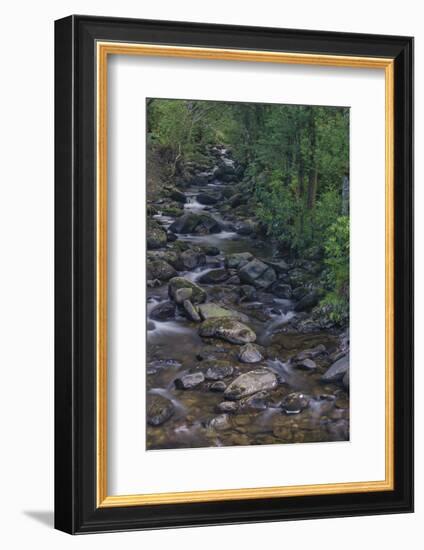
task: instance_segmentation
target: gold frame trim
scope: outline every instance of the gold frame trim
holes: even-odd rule
[[[97,61],[97,239],[97,334],[96,349],[97,371],[97,507],[112,507],[248,499],[383,491],[394,490],[394,59],[380,58],[273,52],[246,50],[188,47],[99,41],[96,45]],[[218,490],[109,496],[107,492],[107,65],[108,55],[134,55],[257,62],[379,69],[385,69],[385,118],[386,132],[385,183],[386,187],[385,210],[386,221],[385,234],[386,336],[385,417],[385,480],[375,481]]]

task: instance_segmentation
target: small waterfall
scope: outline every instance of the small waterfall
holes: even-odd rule
[[[187,210],[197,211],[205,209],[205,205],[203,205],[197,201],[197,195],[186,195],[187,201],[184,206],[184,209]]]

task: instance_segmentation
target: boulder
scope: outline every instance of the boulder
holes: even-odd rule
[[[243,301],[255,301],[257,297],[257,292],[254,286],[248,285],[242,285],[240,288],[240,300]]]
[[[276,296],[281,299],[291,299],[292,295],[292,290],[290,285],[282,282],[278,281],[273,284],[271,288],[271,292]]]
[[[263,360],[263,356],[256,345],[249,342],[240,348],[239,356],[239,360],[244,363],[255,363],[259,362]]]
[[[187,199],[185,194],[174,187],[169,187],[165,189],[165,191],[170,198],[179,203],[184,204],[186,203]]]
[[[247,200],[246,196],[240,193],[237,193],[231,197],[229,201],[230,203],[231,208],[236,208],[241,205],[246,204]]]
[[[220,318],[210,318],[202,323],[199,329],[199,335],[202,337],[215,337],[236,344],[243,344],[255,341],[256,335],[254,331],[244,324],[232,318],[226,317]]]
[[[167,241],[167,235],[165,230],[154,220],[148,218],[147,223],[147,249],[151,250],[160,248],[166,245]]]
[[[220,254],[220,252],[219,248],[216,247],[211,245],[204,245],[200,247],[204,254],[208,256],[216,256]]]
[[[169,228],[170,231],[174,233],[181,233],[185,234],[190,233],[198,233],[202,234],[217,233],[221,232],[221,226],[219,222],[209,214],[188,212],[174,221]]]
[[[199,278],[199,282],[205,284],[214,284],[223,282],[227,280],[230,276],[229,272],[225,269],[220,268],[220,269],[211,270],[203,275]]]
[[[184,303],[184,301],[191,299],[193,293],[193,289],[191,288],[180,288],[175,291],[174,299],[176,303],[180,305]]]
[[[183,375],[182,377],[176,379],[174,383],[177,388],[186,390],[188,389],[192,389],[196,387],[202,383],[205,379],[204,374],[199,371],[197,372]]]
[[[227,386],[222,380],[219,380],[214,382],[209,386],[210,391],[220,393],[224,392]]]
[[[199,172],[195,174],[192,178],[190,182],[191,185],[204,185],[208,183],[214,177],[214,173],[210,172],[202,171],[204,172]]]
[[[254,259],[239,270],[239,277],[242,282],[255,286],[256,288],[265,289],[272,285],[276,281],[277,277],[273,268],[268,266],[263,262],[257,259]]]
[[[147,266],[149,266],[149,262],[152,261],[161,260],[166,262],[171,265],[175,269],[181,269],[180,252],[176,250],[166,248],[159,250],[151,250],[146,253],[147,259]]]
[[[253,259],[253,255],[248,252],[244,252],[240,253],[234,253],[227,256],[226,261],[226,266],[231,269],[239,269],[243,267],[247,264]]]
[[[193,305],[190,300],[187,299],[183,301],[183,306],[187,316],[191,320],[195,322],[200,322],[201,320],[197,310],[196,309]]]
[[[177,302],[176,295],[176,291],[180,289],[187,288],[192,290],[190,301],[194,304],[198,304],[204,302],[206,299],[206,292],[199,286],[191,281],[182,277],[175,277],[169,280],[168,292],[171,299]]]
[[[298,301],[294,308],[296,312],[306,311],[310,310],[317,305],[320,299],[320,295],[316,290],[312,290],[309,292]]]
[[[241,320],[247,319],[247,317],[239,312],[222,307],[214,303],[210,302],[211,303],[202,304],[198,306],[198,310],[202,319],[205,320],[215,318],[229,317]]]
[[[222,430],[226,430],[230,428],[231,428],[231,423],[227,414],[220,414],[220,415],[214,418],[212,418],[209,424],[209,427],[219,431]]]
[[[309,406],[309,397],[304,394],[300,392],[294,392],[289,394],[282,400],[281,405],[281,409],[288,414],[297,414],[301,412]]]
[[[147,423],[152,426],[158,426],[162,424],[168,420],[174,414],[175,410],[174,406],[171,401],[164,397],[158,394],[147,394]]]
[[[295,361],[301,361],[308,358],[313,358],[318,356],[326,352],[326,348],[324,344],[320,344],[311,349],[307,349],[301,352],[295,357]]]
[[[271,267],[279,274],[285,274],[290,268],[290,267],[285,260],[281,259],[277,259],[270,261],[266,260],[265,263]]]
[[[295,363],[294,366],[298,369],[308,371],[312,371],[316,370],[317,366],[315,362],[312,359],[306,358]]]
[[[239,408],[245,410],[264,410],[268,408],[269,404],[269,394],[265,391],[261,391],[240,400],[239,404]]]
[[[147,260],[147,279],[149,280],[158,279],[162,281],[166,281],[177,275],[176,271],[167,261],[160,259],[155,260]]]
[[[297,301],[298,301],[302,298],[307,294],[308,294],[309,290],[307,287],[300,286],[292,290],[292,298]]]
[[[349,369],[349,354],[347,354],[334,362],[321,378],[322,382],[336,382],[342,380]]]
[[[197,194],[197,200],[200,204],[205,205],[214,205],[219,201],[219,197],[204,192]]]
[[[176,306],[174,302],[170,301],[166,301],[160,303],[154,307],[150,313],[150,318],[157,321],[167,321],[175,318]]]
[[[264,368],[260,368],[241,375],[234,380],[227,388],[224,393],[225,398],[231,400],[238,400],[261,391],[274,389],[278,383],[276,375],[268,369]]]
[[[247,221],[237,223],[235,228],[236,232],[240,235],[250,235],[257,232],[257,227],[258,229],[257,223],[250,220],[245,220]]]
[[[191,270],[197,267],[206,263],[206,259],[204,253],[199,249],[191,248],[186,250],[181,253],[180,258],[181,269]]]
[[[211,359],[204,361],[203,368],[206,367],[205,378],[212,381],[221,380],[228,377],[232,375],[234,370],[233,366],[228,361],[224,360],[214,360]]]
[[[226,413],[233,413],[237,411],[238,407],[238,403],[235,401],[223,401],[216,406],[216,410],[219,412]]]

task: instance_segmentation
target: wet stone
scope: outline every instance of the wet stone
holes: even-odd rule
[[[176,309],[175,303],[170,301],[166,301],[161,303],[154,307],[150,313],[151,319],[159,321],[166,321],[174,319],[175,315]]]
[[[183,377],[175,379],[175,386],[179,389],[192,389],[196,387],[200,384],[205,380],[204,374],[201,371],[190,374],[188,374],[181,376]]]
[[[222,360],[218,360],[214,361],[212,360],[208,360],[204,362],[209,364],[205,373],[205,378],[208,380],[221,380],[232,375],[234,370],[233,366],[230,365],[228,361]]]
[[[218,380],[218,381],[212,383],[209,388],[211,390],[209,391],[220,393],[220,392],[224,392],[226,390],[227,386],[222,380]]]
[[[256,363],[262,361],[263,357],[257,346],[249,342],[240,348],[239,356],[239,360],[244,363]]]
[[[238,377],[230,384],[225,392],[225,397],[230,400],[238,400],[263,390],[270,390],[275,388],[278,384],[276,375],[268,369],[264,368],[260,368],[241,375]]]
[[[216,430],[226,430],[230,428],[231,427],[231,423],[228,414],[224,413],[210,420],[209,427],[210,427]]]
[[[199,335],[203,337],[214,337],[222,339],[234,344],[243,344],[252,342],[256,339],[256,335],[253,330],[239,321],[229,318],[212,318],[203,322],[199,329]]]
[[[282,400],[281,405],[281,409],[288,414],[297,414],[301,412],[309,406],[309,398],[304,394],[300,392],[294,392],[289,394]]]
[[[316,370],[317,366],[315,362],[311,359],[306,358],[300,361],[296,362],[294,366],[298,369],[308,371],[312,371]]]
[[[193,293],[193,289],[191,288],[180,288],[175,291],[174,299],[177,304],[183,304],[185,300],[189,300],[191,297]]]
[[[168,420],[174,414],[175,410],[174,406],[171,401],[164,397],[158,394],[148,394],[147,399],[147,421],[149,425],[154,426],[158,426],[162,424]]]
[[[238,407],[238,403],[234,401],[224,401],[220,403],[219,403],[216,408],[218,412],[227,413],[234,413],[237,411]]]
[[[186,299],[188,300],[184,300],[183,305],[185,312],[189,319],[195,322],[200,322],[201,320],[197,310],[193,305],[190,300]]]

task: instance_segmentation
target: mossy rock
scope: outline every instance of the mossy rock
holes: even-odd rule
[[[195,304],[202,303],[206,300],[206,293],[201,287],[189,280],[183,277],[174,277],[169,281],[168,292],[170,297],[174,300],[176,299],[176,291],[180,289],[188,288],[192,290],[190,301]]]

